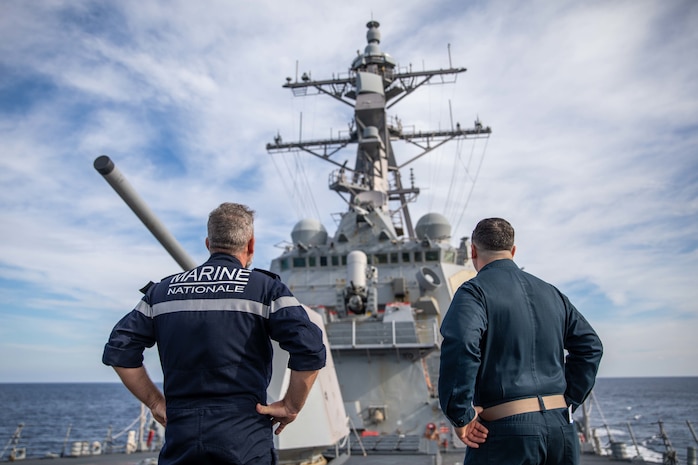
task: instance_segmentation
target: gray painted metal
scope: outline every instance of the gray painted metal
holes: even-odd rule
[[[454,76],[466,70],[462,68],[416,72],[398,67],[395,60],[380,50],[379,22],[369,21],[365,51],[354,59],[348,76],[316,81],[306,74],[300,81],[285,83],[297,95],[310,95],[313,90],[354,106],[354,119],[347,134],[341,134],[335,139],[284,143],[279,134],[267,147],[269,152],[304,151],[338,167],[330,175],[329,188],[344,198],[349,209],[341,215],[334,236],[325,235],[322,225],[302,219],[295,227],[292,242],[279,257],[272,261],[271,270],[279,275],[299,300],[317,311],[323,316],[346,411],[356,429],[382,437],[423,436],[428,422],[449,428],[438,406],[433,381],[438,377],[439,324],[458,285],[476,272],[467,257],[467,240],[457,248],[449,244],[451,227],[442,215],[430,213],[418,223],[419,238],[415,233],[408,206],[421,192],[416,186],[403,186],[400,169],[450,140],[487,137],[491,131],[477,122],[474,129],[462,129],[459,123],[453,130],[425,131],[404,130],[401,122],[387,117],[388,101],[403,98],[435,77]],[[392,141],[403,141],[420,147],[423,151],[400,165],[392,147]],[[332,159],[336,152],[351,144],[357,146],[353,168]],[[349,257],[359,251],[367,258],[366,278],[358,279]]]
[[[94,160],[94,167],[112,187],[174,259],[185,271],[196,267],[197,263],[189,256],[176,239],[152,211],[109,157],[105,155],[101,155]]]

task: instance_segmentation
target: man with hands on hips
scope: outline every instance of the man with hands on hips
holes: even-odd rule
[[[554,465],[558,464],[575,465],[579,463],[579,442],[571,414],[586,398],[594,385],[603,350],[601,341],[589,323],[557,288],[520,269],[514,262],[514,229],[505,219],[489,218],[479,222],[472,234],[471,256],[478,275],[461,285],[455,294],[441,327],[442,341],[439,392],[441,408],[454,427],[457,435],[468,447],[463,465],[493,463],[500,465],[538,464]]]

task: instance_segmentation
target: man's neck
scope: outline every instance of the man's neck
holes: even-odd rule
[[[479,271],[485,266],[495,261],[504,259],[513,260],[513,253],[510,251],[505,250],[501,251],[478,251],[477,258],[477,263],[476,270]]]
[[[248,267],[251,261],[249,255],[245,253],[234,252],[230,250],[220,249],[210,249],[209,251],[211,254],[218,253],[229,255],[237,259],[244,267]]]

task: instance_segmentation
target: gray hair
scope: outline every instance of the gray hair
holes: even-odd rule
[[[234,252],[239,252],[243,251],[254,234],[254,211],[245,205],[234,203],[223,203],[210,213],[207,226],[208,232],[209,248]]]
[[[491,251],[496,251],[511,250],[514,245],[514,229],[508,221],[500,218],[489,218],[480,220],[472,234],[472,242],[478,250]]]

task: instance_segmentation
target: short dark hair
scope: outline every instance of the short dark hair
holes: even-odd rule
[[[472,242],[480,250],[494,251],[511,250],[514,245],[514,229],[508,221],[500,218],[488,218],[480,221],[476,227],[472,234]]]
[[[208,232],[209,248],[238,252],[242,251],[254,234],[254,211],[244,205],[235,203],[223,203],[210,213],[207,226]]]

